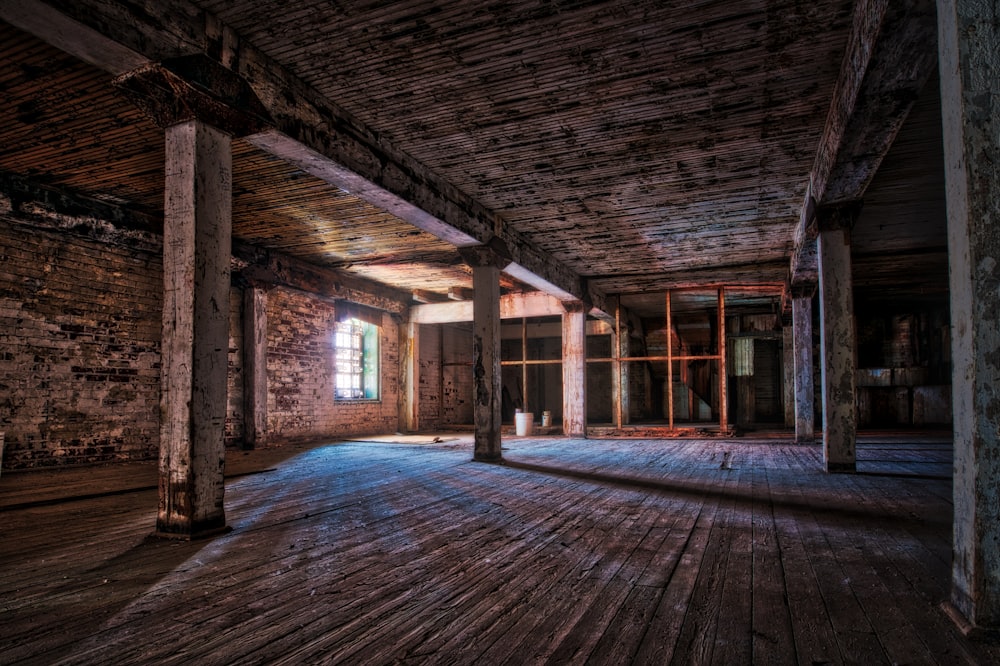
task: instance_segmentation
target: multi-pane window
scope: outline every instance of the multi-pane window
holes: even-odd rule
[[[341,400],[378,399],[379,354],[378,350],[379,330],[377,326],[354,319],[349,319],[336,325],[334,345],[335,353],[335,398]]]

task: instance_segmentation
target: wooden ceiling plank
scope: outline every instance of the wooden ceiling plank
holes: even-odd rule
[[[790,269],[791,285],[815,284],[817,277],[814,218],[816,206],[860,200],[908,114],[920,90],[936,66],[936,50],[928,47],[936,41],[936,22],[934,4],[931,0],[861,0],[855,4],[854,23],[822,138],[815,159],[806,196],[794,234],[794,246]]]
[[[498,236],[508,245],[517,266],[562,298],[601,300],[603,295],[587,294],[575,273],[529,242],[494,213],[435,174],[335,104],[330,102],[217,20],[182,0],[163,0],[148,8],[148,14],[135,14],[119,3],[94,0],[48,4],[39,0],[0,0],[0,17],[109,72],[118,74],[150,62],[205,52],[247,80],[273,120],[274,128],[245,138],[250,143],[295,164],[299,168],[360,197],[419,228],[459,247],[486,243]],[[28,20],[33,14],[49,17],[47,21]],[[67,40],[64,30],[84,36]],[[94,43],[102,57],[93,57]]]

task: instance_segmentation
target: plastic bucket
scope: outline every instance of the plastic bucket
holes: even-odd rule
[[[527,412],[528,413],[520,412],[515,414],[515,431],[517,436],[522,436],[531,435],[533,432],[533,413]]]

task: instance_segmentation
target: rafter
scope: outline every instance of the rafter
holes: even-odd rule
[[[790,269],[791,286],[816,282],[815,217],[817,207],[860,200],[893,142],[936,62],[936,27],[934,3],[930,0],[861,0],[856,4],[852,30],[822,137],[814,163],[800,217],[794,233],[794,246]]]
[[[565,301],[584,301],[607,316],[603,293],[587,287],[573,271],[528,241],[499,216],[446,181],[289,72],[214,17],[181,0],[166,0],[151,4],[144,13],[132,12],[119,3],[99,0],[49,0],[0,0],[0,18],[116,76],[141,67],[188,56],[206,55],[234,72],[250,85],[272,122],[269,128],[246,137],[247,141],[457,247],[485,244],[498,237],[510,248],[511,262],[506,271],[514,277]]]

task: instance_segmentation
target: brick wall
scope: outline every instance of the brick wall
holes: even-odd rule
[[[242,447],[244,430],[243,413],[244,386],[242,333],[243,291],[233,287],[230,291],[230,306],[227,393],[227,410],[225,424],[225,443],[227,447]]]
[[[419,424],[421,430],[430,430],[438,428],[442,422],[442,401],[441,326],[435,325],[421,326],[419,344]]]
[[[442,380],[443,393],[442,398],[442,425],[469,425],[474,422],[473,405],[474,386],[471,363],[472,355],[472,334],[470,328],[450,325],[441,327],[443,357]]]
[[[5,431],[4,469],[149,458],[156,455],[159,437],[159,359],[162,268],[159,253],[95,241],[73,234],[26,227],[16,222],[8,207],[0,216],[0,430]]]
[[[395,432],[398,428],[398,377],[399,359],[398,326],[389,315],[383,315],[381,329],[381,384],[380,401],[334,401],[333,340],[336,307],[332,302],[290,289],[276,288],[268,292],[268,407],[267,422],[269,443],[288,440]]]
[[[159,449],[160,347],[162,300],[161,236],[152,232],[120,229],[100,218],[67,216],[29,202],[14,204],[0,192],[0,430],[5,433],[4,469],[155,459]],[[290,289],[276,288],[269,291],[268,443],[278,445],[284,440],[395,432],[398,424],[398,327],[390,315],[382,315],[381,366],[381,400],[356,403],[333,402],[332,363],[333,302]],[[225,437],[227,447],[243,445],[242,291],[231,289],[228,396]]]

